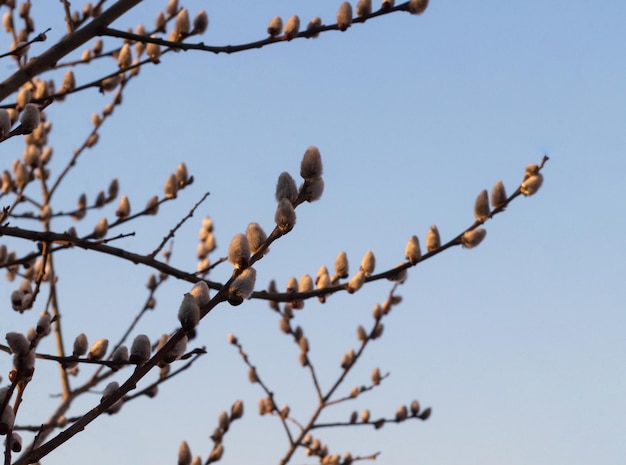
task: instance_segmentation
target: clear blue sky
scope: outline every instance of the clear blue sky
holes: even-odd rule
[[[423,241],[430,224],[437,224],[445,242],[471,224],[475,196],[501,178],[510,193],[522,179],[525,165],[549,155],[544,185],[536,196],[519,199],[487,225],[487,239],[476,250],[453,249],[416,267],[398,293],[405,299],[386,320],[384,336],[369,348],[342,392],[367,383],[375,365],[392,375],[378,388],[333,411],[328,420],[346,420],[352,410],[371,409],[373,417],[392,417],[397,406],[416,398],[434,411],[428,422],[316,432],[333,453],[369,454],[383,451],[377,462],[389,464],[550,465],[622,464],[625,456],[626,253],[623,243],[626,160],[626,65],[624,59],[626,3],[617,1],[433,2],[421,17],[397,13],[311,40],[301,39],[231,56],[191,52],[166,55],[159,66],[149,66],[126,88],[123,104],[101,131],[99,145],[83,156],[60,195],[69,211],[84,190],[91,198],[115,176],[136,210],[157,192],[180,161],[185,161],[196,182],[157,216],[123,228],[138,234],[117,245],[147,254],[207,190],[212,194],[175,238],[173,264],[194,270],[198,228],[203,215],[214,219],[219,249],[214,256],[224,256],[230,238],[255,220],[268,230],[273,226],[275,181],[282,170],[298,175],[301,156],[310,144],[321,148],[327,187],[320,202],[299,207],[297,226],[257,265],[259,290],[273,278],[283,287],[291,275],[314,274],[320,265],[332,266],[336,253],[345,249],[354,271],[368,248],[375,252],[379,271],[403,261],[405,241],[415,233]],[[159,463],[173,463],[182,438],[206,460],[218,414],[241,397],[247,412],[226,436],[224,463],[276,463],[287,445],[278,420],[257,415],[256,402],[264,393],[247,381],[246,368],[225,338],[229,331],[237,335],[282,405],[287,402],[298,419],[305,422],[315,399],[307,373],[297,365],[298,348],[278,330],[278,319],[262,301],[236,307],[219,306],[201,325],[195,345],[205,345],[210,353],[184,376],[163,387],[156,401],[140,400],[126,406],[118,416],[103,418],[43,463]],[[149,270],[90,253],[69,252],[59,256],[65,333],[116,339],[143,303]],[[368,286],[353,296],[333,296],[324,306],[310,301],[296,319],[310,339],[313,359],[326,386],[340,373],[340,355],[357,345],[356,326],[370,325],[372,304],[384,300],[391,286],[386,282]],[[243,43],[263,38],[271,16],[299,14],[304,24],[314,15],[332,23],[340,1],[283,2],[185,2],[191,12],[207,9],[211,25],[202,40],[211,46]],[[93,90],[49,109],[57,170],[90,131],[90,116],[110,99]],[[140,331],[155,337],[176,327],[178,304],[189,286],[170,279]],[[38,374],[24,403],[24,417],[41,419],[50,389],[42,374],[57,369],[38,363]],[[33,6],[37,28],[52,27],[51,41],[63,34],[60,2]],[[116,24],[119,29],[152,23],[162,1],[144,3]],[[112,58],[76,72],[79,83],[116,69]],[[0,325],[2,329],[28,328],[34,321],[9,316]],[[20,140],[3,146],[5,164],[22,153]],[[99,212],[76,226],[84,234],[99,217]],[[210,277],[219,281],[231,273],[224,265]],[[13,288],[5,282],[1,293],[8,295]],[[80,405],[88,409],[99,395]],[[315,463],[303,456],[293,463]],[[13,72],[7,60],[1,73]]]

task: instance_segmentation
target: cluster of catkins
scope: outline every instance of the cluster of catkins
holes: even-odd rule
[[[283,21],[280,16],[276,16],[271,19],[266,32],[273,38],[281,38],[288,41],[298,36],[300,29],[300,18],[296,15],[292,15],[286,22],[283,29]],[[336,17],[337,28],[342,31],[346,30],[351,26],[353,19],[353,12],[352,5],[346,1],[341,4],[337,12]],[[356,17],[365,19],[372,14],[372,0],[359,0],[356,5]],[[314,17],[309,22],[306,28],[306,37],[317,38],[322,27],[322,20],[318,17]],[[423,13],[428,5],[428,0],[411,0],[408,5],[408,9],[411,14],[419,14]],[[395,4],[395,0],[383,0],[381,6],[381,10],[385,11],[391,9]]]

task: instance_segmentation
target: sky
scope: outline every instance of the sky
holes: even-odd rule
[[[370,409],[373,418],[393,417],[398,406],[415,400],[433,409],[429,421],[315,431],[332,453],[380,454],[376,463],[447,465],[623,463],[625,434],[626,252],[622,239],[626,196],[623,174],[626,170],[626,65],[623,59],[626,6],[623,2],[460,2],[432,1],[421,17],[398,12],[310,39],[300,39],[227,56],[192,51],[166,54],[159,65],[146,66],[125,89],[122,103],[102,128],[98,144],[82,156],[57,195],[58,209],[70,211],[83,191],[91,199],[115,177],[136,211],[163,188],[164,180],[183,160],[196,181],[153,217],[142,219],[115,232],[136,233],[114,245],[147,254],[207,191],[211,195],[175,235],[172,264],[193,271],[201,218],[213,218],[218,247],[213,259],[224,256],[231,238],[253,221],[271,231],[275,212],[274,185],[284,170],[298,178],[301,157],[309,145],[319,146],[324,165],[325,191],[320,201],[298,207],[296,225],[256,266],[258,291],[274,279],[282,290],[290,276],[313,275],[322,264],[332,268],[337,252],[346,251],[353,273],[367,250],[375,252],[378,272],[402,262],[407,238],[416,234],[424,244],[427,228],[436,223],[444,243],[472,224],[474,199],[500,179],[511,194],[523,179],[525,166],[548,155],[542,188],[533,197],[521,197],[486,224],[487,238],[475,249],[453,248],[415,267],[396,292],[404,299],[385,319],[383,336],[371,344],[339,392],[346,396],[353,386],[368,385],[373,367],[390,374],[377,388],[328,411],[324,421],[346,421],[354,410]],[[257,402],[264,392],[247,381],[247,368],[225,336],[235,334],[280,404],[288,404],[294,417],[304,423],[317,403],[308,372],[298,365],[298,347],[278,329],[278,316],[261,300],[234,307],[220,305],[202,321],[193,344],[208,351],[190,370],[162,386],[157,398],[132,401],[119,414],[101,418],[42,463],[173,463],[181,440],[189,442],[192,453],[206,459],[219,413],[241,398],[246,412],[226,435],[223,463],[277,463],[288,445],[279,420],[257,415]],[[64,334],[117,340],[144,303],[150,270],[106,256],[74,250],[57,255]],[[378,281],[351,295],[334,295],[324,304],[311,301],[295,316],[311,343],[311,358],[325,387],[341,375],[340,358],[349,348],[357,348],[356,326],[372,327],[372,306],[387,299],[392,284]],[[200,40],[211,45],[233,45],[262,39],[271,17],[299,14],[304,24],[314,15],[331,25],[340,2],[213,2],[185,1],[191,13],[207,9],[211,24]],[[91,89],[46,109],[52,123],[53,171],[61,170],[91,130],[91,113],[100,112],[112,96]],[[55,366],[39,361],[17,422],[44,422],[52,407],[50,396],[59,392]],[[154,338],[177,327],[177,309],[190,284],[169,279],[157,295],[157,308],[143,319],[137,331]],[[64,33],[61,3],[47,2],[32,6],[37,29],[51,27],[48,42],[32,46],[31,54],[40,53]],[[9,294],[19,283],[3,283],[0,288],[4,303],[0,331],[25,330],[36,322],[36,312],[16,316],[9,306]],[[142,2],[113,26],[123,31],[142,22],[150,26],[165,2]],[[116,61],[109,59],[75,69],[79,84],[116,70]],[[4,170],[23,151],[23,142],[17,138],[2,144]],[[74,226],[85,235],[103,214],[113,219],[115,204]],[[73,408],[72,416],[93,407],[101,395],[95,392]],[[232,271],[227,263],[213,270],[209,279],[224,282]],[[13,61],[0,62],[3,79],[15,70]],[[53,224],[60,232],[72,224],[59,218]],[[300,453],[292,464],[316,463]],[[53,341],[43,341],[40,351],[54,352]],[[0,48],[8,48],[7,35],[1,35]],[[107,51],[118,42],[105,38]],[[59,83],[63,74],[49,74]]]

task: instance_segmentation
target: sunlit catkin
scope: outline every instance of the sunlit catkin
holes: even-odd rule
[[[292,15],[287,21],[284,28],[284,36],[287,41],[291,40],[297,36],[299,32],[300,24],[300,18],[296,15]]]
[[[123,219],[128,217],[130,213],[130,205],[128,197],[124,194],[120,199],[120,200],[116,214],[120,219]]]
[[[272,37],[276,37],[280,35],[282,31],[283,25],[283,23],[281,18],[282,17],[276,16],[271,19],[267,29],[267,33]]]
[[[421,258],[421,250],[418,237],[414,235],[409,238],[409,239],[406,245],[405,250],[405,256],[409,262],[413,265],[417,263]]]
[[[102,217],[96,225],[92,234],[93,238],[100,239],[105,237],[108,231],[108,223],[106,217]]]
[[[244,268],[248,266],[250,255],[250,247],[246,235],[239,233],[234,236],[230,243],[228,253],[228,259],[231,264],[237,268]]]
[[[375,257],[372,251],[368,250],[365,254],[363,258],[361,263],[360,270],[364,272],[365,276],[369,276],[374,271],[375,267]]]
[[[365,281],[366,277],[365,272],[360,270],[349,280],[347,288],[348,293],[353,293],[357,291],[361,288]]]
[[[361,18],[370,15],[372,11],[372,0],[359,0],[356,6],[356,15]]]
[[[238,298],[242,301],[248,298],[252,293],[254,289],[256,278],[256,271],[254,268],[250,267],[244,270],[232,283],[229,290],[230,294]]]
[[[201,307],[209,303],[210,299],[209,287],[205,281],[198,281],[192,288],[189,293],[189,294],[193,296],[197,303],[199,307]]]
[[[428,0],[410,0],[408,5],[409,11],[412,14],[418,15],[423,13],[426,9],[428,5]]]
[[[461,237],[461,242],[464,247],[469,248],[473,248],[479,245],[482,241],[486,235],[486,230],[483,228],[478,228],[465,232]]]
[[[99,339],[92,345],[90,349],[88,354],[88,358],[94,360],[99,360],[103,358],[107,351],[109,342],[108,339]]]
[[[521,193],[526,196],[530,196],[534,194],[538,191],[541,186],[543,182],[543,176],[539,171],[535,174],[530,176],[521,183],[520,189]]]
[[[146,52],[148,56],[151,60],[152,62],[157,64],[160,63],[161,49],[159,44],[153,43],[148,43],[146,46]],[[151,38],[157,38],[157,36],[153,35],[152,34]]]
[[[178,189],[178,183],[175,174],[170,174],[168,177],[164,186],[164,193],[167,198],[171,199],[176,198]]]
[[[482,190],[475,200],[474,211],[474,215],[477,220],[481,222],[485,221],[489,218],[490,214],[489,199],[488,195],[487,190]]]
[[[83,332],[76,337],[73,346],[73,355],[77,357],[83,356],[87,353],[88,347],[88,341],[86,336]]]
[[[11,118],[9,112],[5,109],[0,109],[0,140],[5,139],[9,135],[11,127]]]
[[[264,231],[258,223],[254,222],[248,225],[246,231],[246,236],[252,253],[256,253],[264,243],[266,241],[267,237]],[[268,252],[267,247],[264,251],[264,254]]]
[[[176,40],[181,40],[189,34],[190,26],[190,22],[188,10],[184,8],[179,11],[176,17],[175,21],[175,25],[174,27],[178,34],[178,39]]]
[[[499,179],[494,185],[492,189],[491,196],[491,204],[494,209],[502,207],[506,204],[507,197],[505,188],[503,182]]]
[[[440,248],[441,244],[440,236],[438,229],[436,225],[432,225],[429,230],[426,237],[426,247],[428,252],[432,252]]]
[[[132,61],[132,54],[129,43],[125,43],[120,50],[118,54],[118,65],[121,70],[125,70],[131,65]]]
[[[187,442],[183,440],[179,446],[178,455],[178,465],[191,465],[192,461],[192,454],[189,446]]]
[[[307,26],[307,33],[309,33],[311,38],[317,38],[319,35],[319,29],[321,28],[322,24],[321,18],[317,17],[313,17],[310,21]]]
[[[336,16],[337,26],[340,31],[345,31],[351,26],[353,17],[352,8],[350,3],[346,1],[342,3],[338,11]]]
[[[337,278],[344,279],[348,277],[349,273],[349,269],[347,256],[346,252],[343,251],[338,254],[336,258],[334,267]]]

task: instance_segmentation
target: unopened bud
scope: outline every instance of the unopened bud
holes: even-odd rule
[[[530,196],[534,194],[538,191],[541,186],[543,182],[543,176],[539,171],[535,174],[530,176],[521,183],[520,190],[525,196]]]
[[[381,380],[381,376],[380,371],[378,367],[377,367],[373,369],[371,376],[372,381],[373,385],[379,385]]]
[[[40,112],[37,104],[29,103],[25,105],[20,117],[20,121],[22,128],[23,133],[31,133],[34,129],[38,127],[40,122]]]
[[[160,63],[161,49],[159,44],[153,43],[151,42],[146,45],[146,53],[151,60],[152,62],[157,64]],[[156,38],[156,36],[151,34],[151,38]]]
[[[248,298],[253,292],[256,279],[256,271],[253,267],[249,267],[244,270],[232,283],[229,290],[229,295],[241,300],[239,303]]]
[[[370,15],[372,10],[372,0],[359,0],[356,6],[356,15],[361,18]]]
[[[432,252],[440,248],[441,242],[439,233],[438,228],[434,225],[432,225],[429,230],[426,237],[426,247],[428,252]]]
[[[228,255],[229,262],[236,268],[244,268],[248,266],[250,255],[250,247],[246,235],[240,233],[235,235],[231,241],[229,246]]]
[[[504,185],[502,181],[498,180],[495,184],[492,190],[491,195],[491,204],[493,208],[498,208],[504,206],[506,203],[507,197]]]
[[[22,333],[14,332],[8,332],[5,337],[8,344],[13,354],[24,355],[28,353],[30,349],[30,344],[27,338]]]
[[[299,30],[300,26],[300,21],[298,15],[292,15],[287,21],[285,25],[284,31],[285,39],[289,41],[298,35]]]
[[[88,354],[88,359],[99,360],[103,358],[106,353],[108,346],[109,340],[104,338],[98,340],[92,345]]]
[[[283,25],[283,23],[281,18],[282,17],[276,16],[271,19],[267,29],[267,33],[272,37],[276,37],[280,35],[282,31]]]
[[[490,214],[489,200],[487,190],[482,190],[476,199],[474,207],[474,215],[477,220],[481,222],[485,221],[489,218]]]
[[[360,270],[357,274],[352,277],[348,283],[347,289],[348,293],[353,293],[357,291],[361,288],[365,281],[366,277],[364,272]]]
[[[421,251],[418,237],[414,235],[408,240],[405,250],[405,256],[409,261],[413,265],[417,263],[421,258]]]
[[[401,422],[407,419],[408,414],[406,406],[403,405],[397,408],[395,418],[397,422]]]
[[[104,238],[106,235],[108,231],[108,223],[106,217],[102,217],[96,225],[92,234],[94,238],[99,239]]]
[[[321,178],[323,168],[322,167],[322,162],[320,152],[318,148],[314,146],[310,146],[306,150],[301,163],[300,175],[307,181],[312,182]]]
[[[486,230],[483,228],[478,228],[473,230],[467,231],[461,236],[461,242],[463,246],[467,248],[471,248],[475,247],[479,245],[486,235]]]
[[[360,324],[357,328],[357,337],[360,342],[365,342],[367,338],[367,334],[363,326],[361,325]]]
[[[322,24],[321,18],[317,17],[313,17],[315,18],[312,18],[307,26],[307,33],[311,34],[312,39],[313,38],[317,38],[319,35],[319,29],[321,28]]]
[[[151,353],[151,344],[148,336],[142,334],[135,337],[131,347],[129,361],[134,364],[140,365],[144,364],[150,357]]]
[[[375,257],[372,251],[367,251],[364,256],[362,260],[360,269],[364,272],[365,276],[369,276],[374,271],[375,267]]]
[[[178,455],[178,465],[191,465],[192,459],[192,454],[189,446],[187,442],[183,440],[179,446]]]
[[[426,408],[417,416],[422,420],[427,420],[430,416],[432,412],[431,406]]]
[[[111,355],[111,360],[113,363],[122,365],[129,361],[129,352],[127,346],[121,345],[115,349]]]
[[[279,201],[276,212],[275,217],[275,222],[280,231],[284,234],[288,233],[294,227],[296,220],[296,216],[295,211],[291,202],[286,198],[284,198]]]
[[[186,331],[190,331],[196,327],[200,319],[200,310],[195,298],[190,293],[186,293],[180,306],[178,314],[178,318],[181,324],[181,327]]]
[[[412,416],[416,416],[419,414],[420,406],[419,402],[417,400],[413,400],[411,403],[410,407],[411,413]]]
[[[103,402],[115,394],[115,392],[119,390],[119,383],[115,381],[108,383],[103,392],[103,394],[100,402],[102,403]]]
[[[408,5],[410,13],[416,15],[422,14],[424,12],[428,5],[428,0],[410,0]]]
[[[344,31],[348,29],[351,25],[353,16],[351,4],[347,1],[342,3],[338,11],[336,16],[337,26],[340,31]]]
[[[198,281],[192,288],[189,293],[189,294],[193,296],[198,306],[201,307],[209,303],[210,299],[209,288],[205,281]]]
[[[203,34],[207,29],[209,24],[209,20],[208,15],[205,10],[200,10],[196,15],[193,22],[193,28],[192,32],[198,34]]]
[[[231,420],[235,420],[240,418],[243,416],[244,406],[243,401],[239,400],[238,400],[232,405],[231,410],[231,414],[230,416]]]
[[[120,219],[123,219],[128,217],[130,213],[130,204],[127,195],[123,195],[120,200],[116,214]]]
[[[348,277],[349,272],[347,256],[346,252],[341,251],[337,256],[335,262],[335,273],[337,277],[343,279]]]
[[[248,241],[251,253],[256,253],[267,239],[267,236],[261,227],[258,223],[250,223],[246,230],[246,237]],[[266,248],[264,253],[267,253],[269,249]]]
[[[175,24],[175,29],[178,34],[178,40],[182,39],[185,36],[189,34],[190,26],[190,20],[188,11],[185,7],[179,11],[176,17]]]
[[[372,333],[371,337],[372,339],[376,339],[380,337],[381,336],[383,332],[384,326],[382,323],[378,322],[375,327],[373,332]]]
[[[370,418],[370,414],[369,410],[365,409],[367,410],[363,410],[361,414],[361,422],[364,423],[368,423]]]
[[[275,198],[279,202],[283,199],[287,199],[293,202],[297,199],[297,188],[295,182],[291,176],[288,172],[282,172],[279,176],[276,187]]]
[[[170,199],[175,198],[177,194],[178,186],[177,180],[175,174],[170,174],[168,177],[164,186],[164,193],[166,197]]]
[[[120,69],[125,70],[131,65],[132,61],[132,55],[129,44],[125,43],[120,50],[118,56],[118,65]]]
[[[87,352],[88,348],[88,341],[86,336],[83,332],[76,337],[74,342],[73,349],[73,355],[77,357],[83,356]]]

